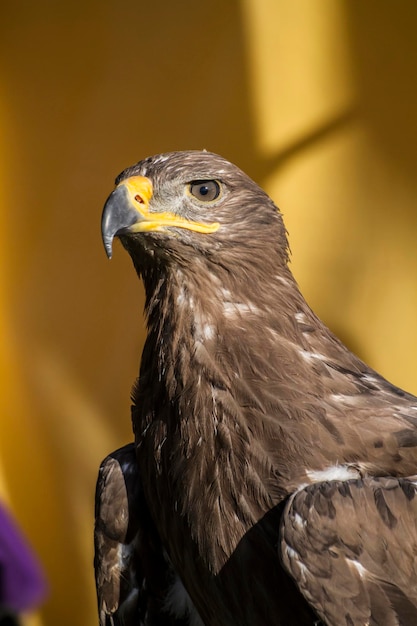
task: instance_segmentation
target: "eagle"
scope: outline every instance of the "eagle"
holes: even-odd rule
[[[265,192],[234,164],[208,151],[186,151],[153,155],[120,173],[102,215],[102,237],[109,258],[115,236],[120,239],[145,287],[147,331],[138,378],[131,393],[134,442],[109,455],[101,465],[96,489],[95,570],[100,625],[134,626],[314,626],[411,626],[417,623],[417,398],[388,382],[345,347],[307,305],[290,270],[287,236],[281,213]]]

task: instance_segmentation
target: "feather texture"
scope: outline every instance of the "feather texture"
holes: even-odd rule
[[[406,512],[409,544],[414,551],[416,536],[411,482],[401,480],[417,473],[417,398],[391,385],[349,351],[310,310],[289,270],[286,232],[280,212],[267,195],[241,171],[217,155],[205,152],[185,152],[154,156],[124,171],[116,181],[119,186],[136,177],[147,177],[154,187],[146,215],[163,216],[168,212],[193,223],[219,223],[219,229],[206,235],[183,226],[132,232],[123,227],[118,234],[145,286],[148,332],[137,383],[134,388],[132,414],[138,471],[145,501],[161,543],[206,626],[267,624],[312,625],[320,618],[326,623],[335,625],[346,596],[359,603],[362,613],[347,610],[346,624],[368,624],[372,614],[381,617],[387,603],[394,608],[384,623],[413,624],[414,606],[406,581],[408,568],[395,584],[388,583],[393,561],[378,583],[363,583],[363,573],[370,565],[351,553],[349,545],[335,559],[330,547],[324,560],[317,559],[322,531],[338,546],[359,532],[363,546],[368,543],[366,527],[358,522],[369,515],[385,528],[385,542],[405,547],[389,525],[397,516],[396,509]],[[205,203],[188,193],[191,181],[217,180],[222,192],[214,202]],[[368,559],[394,559],[370,541]]]
[[[388,477],[318,483],[305,488],[290,499],[282,521],[281,546],[283,562],[296,580],[305,595],[330,626],[369,624],[375,626],[382,624],[392,625],[417,623],[417,488],[415,483],[405,479]]]

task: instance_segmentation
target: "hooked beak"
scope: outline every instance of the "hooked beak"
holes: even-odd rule
[[[102,235],[104,246],[109,259],[112,255],[112,246],[114,237],[123,234],[164,230],[168,227],[178,227],[202,233],[213,233],[221,226],[217,223],[202,223],[189,220],[170,212],[151,212],[148,207],[153,194],[153,186],[149,178],[141,176],[133,176],[122,181],[110,195],[105,204],[102,216]]]

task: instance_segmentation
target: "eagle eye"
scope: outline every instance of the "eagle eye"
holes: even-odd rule
[[[197,181],[192,181],[189,185],[189,191],[191,195],[201,202],[212,202],[220,196],[221,190],[220,184],[215,180],[199,180]]]

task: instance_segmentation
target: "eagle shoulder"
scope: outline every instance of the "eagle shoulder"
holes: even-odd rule
[[[297,492],[289,499],[282,518],[280,548],[282,561],[306,598],[328,626],[356,626],[368,624],[409,624],[417,622],[417,485],[415,478],[369,477],[361,479],[341,481],[337,480],[312,484]]]

